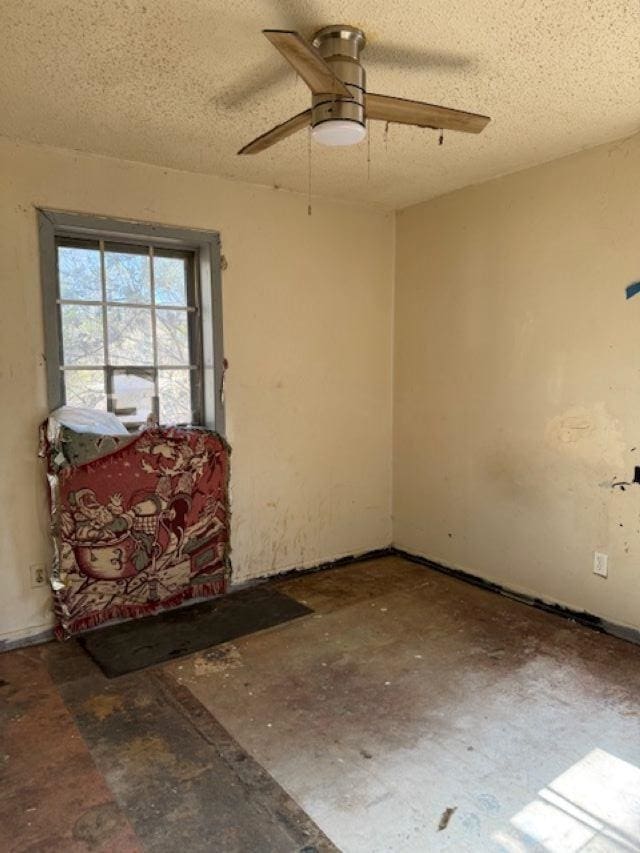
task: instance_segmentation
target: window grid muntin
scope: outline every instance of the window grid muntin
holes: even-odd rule
[[[132,370],[149,368],[154,371],[155,403],[156,414],[160,411],[159,390],[159,371],[190,371],[190,392],[191,423],[199,424],[202,418],[203,404],[201,339],[197,319],[199,312],[199,283],[197,279],[197,267],[194,250],[156,246],[152,241],[108,240],[101,238],[69,237],[59,233],[55,238],[56,288],[56,300],[58,308],[60,333],[59,338],[59,368],[64,400],[66,396],[65,373],[86,370],[101,370],[103,377],[103,386],[108,411],[113,411],[114,396],[111,392],[114,371]],[[108,307],[141,309],[146,308],[151,310],[153,364],[137,365],[113,365],[109,363]],[[100,306],[102,310],[102,324],[104,363],[93,365],[68,365],[64,364],[63,333],[61,313],[61,306],[67,304]],[[149,258],[151,302],[147,303],[137,302],[133,303],[107,299],[106,265],[105,254],[109,251],[139,253]],[[96,250],[100,253],[101,300],[62,299],[60,295],[59,247],[71,247]],[[186,312],[189,364],[157,364],[157,322],[156,311],[161,309]],[[155,277],[154,260],[156,256],[181,258],[185,263],[185,305],[155,303]]]
[[[160,406],[159,393],[158,368],[157,329],[157,323],[155,301],[155,286],[154,263],[153,246],[149,246],[149,265],[150,287],[151,302],[154,307],[151,311],[152,347],[154,370],[154,398],[152,405],[155,411],[156,417],[159,421]],[[189,357],[192,352],[189,349]],[[191,416],[193,420],[193,410]]]
[[[105,253],[104,249],[105,245],[105,241],[101,239],[99,243],[101,280],[103,331],[103,347],[104,357],[103,378],[107,403],[107,410],[111,411],[110,406],[107,376],[106,368],[110,365],[109,356],[108,329],[108,320],[106,300],[106,268]]]
[[[161,303],[154,305],[151,303],[133,303],[107,300],[104,304],[102,300],[85,300],[57,299],[59,305],[72,304],[94,306],[101,306],[105,304],[109,307],[146,308],[164,310],[170,310],[183,311],[186,313],[193,313],[198,310],[192,306],[183,306]]]

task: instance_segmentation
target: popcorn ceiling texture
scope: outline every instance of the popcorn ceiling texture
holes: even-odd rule
[[[261,28],[297,28],[308,37],[317,27],[342,21],[365,29],[369,43],[363,55],[370,90],[488,114],[494,119],[482,136],[448,133],[441,148],[433,131],[392,125],[385,142],[383,124],[373,126],[369,177],[366,142],[349,150],[334,151],[312,146],[312,192],[325,196],[371,202],[391,208],[403,207],[463,186],[634,133],[640,125],[640,4],[635,0],[466,0],[405,0],[401,3],[376,0],[294,2],[285,0],[111,0],[3,0],[0,40],[0,135],[307,192],[308,145],[304,132],[255,157],[237,158],[236,151],[252,138],[310,105],[308,91],[261,34]]]

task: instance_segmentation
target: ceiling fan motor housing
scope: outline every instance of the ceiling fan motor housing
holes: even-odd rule
[[[311,125],[315,127],[325,122],[335,120],[356,122],[365,128],[365,103],[366,81],[365,72],[359,61],[360,52],[366,44],[364,33],[359,29],[345,25],[332,25],[319,30],[314,36],[313,45],[331,67],[335,74],[347,87],[352,94],[351,99],[331,94],[323,94],[313,95]]]

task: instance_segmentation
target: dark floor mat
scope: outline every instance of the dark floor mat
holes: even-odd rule
[[[171,660],[260,630],[278,625],[313,612],[311,609],[271,587],[258,586],[208,601],[148,617],[99,629],[78,637],[78,641],[107,677],[111,678]]]

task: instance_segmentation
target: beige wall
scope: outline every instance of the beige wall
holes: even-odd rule
[[[634,464],[640,465],[640,295],[626,302],[624,286],[640,278],[640,136],[464,190],[400,212],[397,218],[394,445],[394,543],[400,547],[520,590],[591,612],[626,625],[640,627],[640,486],[612,491],[612,481],[632,478]],[[592,573],[594,549],[609,553],[609,578],[605,581]]]
[[[228,266],[223,282],[227,393],[227,433],[232,446],[232,553],[236,581],[388,545],[391,540],[391,322],[395,310],[393,542],[398,546],[522,591],[640,628],[640,486],[611,490],[612,481],[631,478],[640,453],[640,295],[626,302],[623,288],[640,276],[640,136],[446,196],[398,213],[395,233],[393,214],[369,208],[316,201],[310,218],[301,196],[204,176],[53,149],[0,142],[0,400],[0,503],[1,641],[37,633],[50,624],[47,594],[30,588],[28,566],[48,559],[46,492],[36,451],[36,426],[46,413],[35,205],[221,231]],[[609,579],[592,574],[593,550],[609,553]],[[330,251],[332,275],[323,275],[321,260]]]
[[[36,429],[46,410],[37,232],[35,205],[220,231],[229,266],[223,277],[225,351],[230,364],[227,376],[227,434],[232,446],[232,556],[236,581],[388,545],[390,541],[391,339],[394,228],[393,214],[364,207],[316,201],[308,218],[305,197],[198,175],[66,151],[0,142],[0,509],[0,639],[17,639],[50,625],[47,592],[30,589],[28,566],[48,559],[45,476],[36,456]]]

